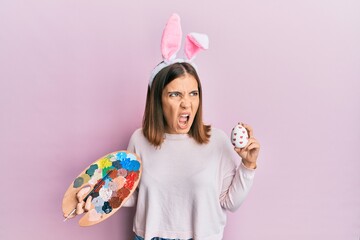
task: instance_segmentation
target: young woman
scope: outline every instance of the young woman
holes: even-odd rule
[[[204,124],[202,120],[202,92],[200,80],[194,68],[191,64],[183,62],[169,65],[158,72],[148,89],[145,111],[142,128],[135,131],[130,139],[128,150],[139,155],[142,160],[143,171],[138,190],[127,202],[124,206],[136,206],[136,211],[133,229],[136,235],[135,239],[194,239],[218,240],[222,238],[226,220],[226,210],[235,211],[246,197],[252,185],[260,146],[249,125],[243,124],[249,133],[249,141],[246,147],[239,149],[233,147],[227,135],[223,132]]]
[[[187,36],[185,50],[188,60],[175,58],[181,44],[180,18],[175,13],[169,20],[164,32],[162,42],[162,53],[164,61],[159,64],[153,71],[148,88],[145,110],[142,127],[134,132],[129,143],[128,150],[139,155],[142,161],[142,175],[138,188],[123,206],[135,206],[136,210],[133,228],[135,234],[135,240],[171,240],[175,239],[188,240],[222,240],[226,219],[226,210],[235,211],[245,199],[252,185],[260,146],[254,136],[252,128],[248,125],[242,124],[247,130],[249,135],[248,144],[241,149],[233,147],[228,136],[224,132],[203,123],[202,116],[202,91],[200,79],[191,61],[200,48],[207,48],[207,36],[199,34],[191,34]],[[77,214],[82,214],[84,202],[78,204]]]

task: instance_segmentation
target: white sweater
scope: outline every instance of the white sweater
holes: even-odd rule
[[[223,232],[226,222],[226,210],[235,211],[244,200],[252,186],[255,170],[246,168],[241,162],[240,158],[234,150],[229,138],[224,132],[213,128],[211,132],[211,137],[208,144],[199,144],[187,134],[165,134],[165,138],[160,148],[156,148],[150,144],[144,136],[141,129],[135,130],[129,142],[128,151],[134,152],[140,156],[143,166],[143,171],[139,186],[139,191],[134,193],[123,206],[136,206],[133,229],[136,234],[148,240],[154,237],[158,237],[174,239],[219,240],[223,238]]]

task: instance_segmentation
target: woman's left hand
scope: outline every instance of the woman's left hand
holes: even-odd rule
[[[242,159],[243,164],[247,167],[250,168],[255,169],[256,167],[256,163],[260,149],[260,145],[258,141],[254,138],[252,126],[242,123],[240,124],[244,127],[245,127],[248,132],[249,136],[247,145],[243,148],[236,148],[235,146],[235,150]]]

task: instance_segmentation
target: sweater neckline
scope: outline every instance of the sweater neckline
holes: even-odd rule
[[[179,140],[186,139],[190,138],[189,134],[185,133],[186,134],[175,134],[165,133],[164,137],[165,139],[174,140]]]

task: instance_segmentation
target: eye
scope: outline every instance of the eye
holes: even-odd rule
[[[170,92],[169,95],[169,97],[176,97],[180,96],[180,93],[178,92]]]
[[[190,93],[190,96],[198,96],[199,94],[199,92],[198,91],[194,91]]]

